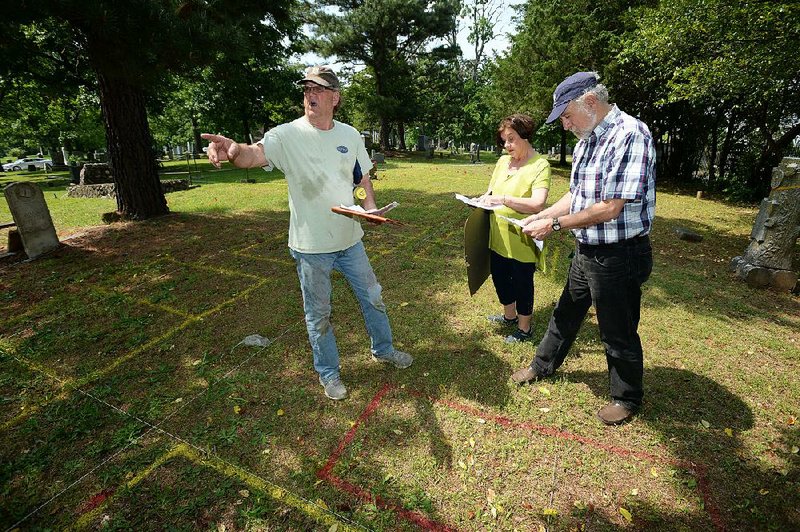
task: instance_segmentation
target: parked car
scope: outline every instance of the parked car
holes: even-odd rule
[[[38,169],[42,169],[49,170],[52,166],[52,160],[41,158],[22,158],[10,163],[4,164],[2,166],[4,171],[13,171],[28,170],[29,165],[33,165]]]

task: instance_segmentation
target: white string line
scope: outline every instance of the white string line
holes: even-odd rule
[[[186,444],[202,453],[212,457],[235,469],[252,475],[271,487],[288,491],[260,476],[229,462],[210,450],[206,450],[171,433],[159,427],[164,423],[191,403],[208,390],[200,391],[155,425],[143,420],[108,403],[79,388],[72,388],[76,391],[129,417],[150,428],[118,451],[104,460],[50,498],[6,530],[12,530],[78,484],[95,471],[114,459],[120,454],[151,432],[155,430],[175,440]],[[255,356],[275,343],[303,320],[303,318],[291,324],[267,346],[263,347],[232,368],[219,379],[209,384],[209,388],[227,378]],[[293,493],[299,499],[337,517],[361,529],[369,530],[363,526],[335,512],[301,496]],[[431,230],[423,237],[415,242],[427,242],[433,238],[435,231]],[[56,376],[43,373],[62,384],[65,389],[70,388],[70,384]],[[446,222],[442,222],[437,229],[441,229]],[[408,241],[413,243],[415,239],[409,237]],[[25,363],[16,357],[12,355],[18,362]],[[240,344],[231,349],[229,354]]]
[[[291,494],[309,505],[319,508],[324,513],[332,514],[342,521],[364,530],[369,529],[336,512],[304,497],[292,491],[288,490],[261,476],[228,461],[212,451],[200,447],[160,427],[167,421],[209,390],[201,390],[155,425],[123,410],[92,394],[79,388],[73,388],[78,392],[87,397],[148,427],[146,431],[132,440],[126,445],[92,468],[10,527],[7,532],[14,529],[82,481],[92,473],[111,461],[132,446],[136,444],[154,430],[190,447],[202,454],[213,458],[235,470],[251,475],[271,487]],[[224,380],[252,359],[274,344],[302,321],[302,319],[287,326],[284,330],[273,342],[255,351],[248,357],[232,368],[220,378],[209,384],[209,388],[214,385]],[[237,344],[228,354],[232,353],[235,348],[242,344]],[[54,377],[62,383],[61,379]]]

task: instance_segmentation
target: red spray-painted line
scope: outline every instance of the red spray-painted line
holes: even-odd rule
[[[446,525],[432,520],[419,513],[402,508],[397,505],[352,484],[336,476],[328,475],[323,478],[337,487],[366,502],[370,503],[374,503],[377,507],[395,512],[400,517],[415,524],[422,530],[436,532],[454,532],[457,530]]]
[[[317,472],[317,478],[328,478],[335,464],[339,459],[347,446],[351,443],[359,426],[377,409],[382,399],[392,388],[392,384],[386,383],[376,394],[365,409],[339,443],[337,447],[330,456],[325,466]]]
[[[411,395],[484,419],[490,420],[504,427],[530,430],[549,436],[578,442],[623,457],[634,457],[657,463],[665,463],[692,471],[698,479],[697,486],[704,502],[704,507],[718,532],[727,530],[720,512],[713,501],[706,467],[686,460],[680,460],[659,456],[643,451],[636,451],[603,443],[597,440],[558,429],[554,427],[525,422],[516,422],[506,417],[489,414],[471,406],[432,397],[420,392],[405,390]],[[376,394],[331,455],[323,468],[317,472],[318,478],[326,480],[362,500],[366,502],[373,502],[381,508],[392,510],[402,517],[420,526],[423,530],[440,531],[450,531],[454,530],[446,525],[433,521],[418,513],[405,510],[376,496],[365,490],[332,475],[331,471],[348,445],[352,442],[359,427],[380,405],[384,396],[395,387],[386,383]]]
[[[530,430],[549,436],[578,442],[623,457],[634,457],[658,463],[664,463],[689,470],[697,477],[697,488],[704,502],[704,506],[717,530],[722,531],[726,529],[721,513],[713,501],[706,467],[687,460],[680,460],[659,456],[643,451],[636,451],[602,443],[594,439],[565,431],[549,426],[545,426],[527,422],[517,422],[505,417],[488,414],[476,408],[446,400],[431,397],[420,392],[409,391],[410,394],[480,418],[490,420],[504,427]]]
[[[431,520],[419,513],[407,510],[385,500],[384,499],[331,474],[333,468],[340,458],[346,447],[352,442],[359,427],[379,406],[383,398],[394,386],[387,383],[378,391],[330,456],[325,466],[316,473],[317,477],[330,482],[337,487],[366,502],[373,503],[378,507],[393,511],[401,517],[417,525],[423,530],[437,532],[453,532],[453,529],[445,525]]]
[[[81,505],[77,511],[79,515],[81,515],[95,509],[114,493],[114,489],[109,489],[107,490],[103,490],[99,492],[94,495]]]

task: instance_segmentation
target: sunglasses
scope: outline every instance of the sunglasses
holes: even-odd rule
[[[325,91],[330,90],[329,88],[316,85],[305,85],[302,89],[304,94],[319,94]]]

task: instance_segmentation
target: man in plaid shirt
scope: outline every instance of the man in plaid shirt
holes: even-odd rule
[[[579,72],[565,79],[554,91],[554,105],[547,124],[560,117],[563,128],[572,132],[580,139],[574,151],[570,190],[552,206],[525,219],[525,233],[540,240],[561,229],[570,229],[578,240],[566,284],[532,363],[511,375],[514,382],[524,384],[552,374],[564,361],[590,306],[594,304],[609,371],[611,402],[598,411],[599,419],[609,425],[622,423],[630,419],[641,407],[643,395],[643,351],[637,330],[640,316],[641,287],[652,271],[652,252],[649,236],[655,209],[655,151],[652,137],[646,125],[608,103],[608,92],[594,72]]]

